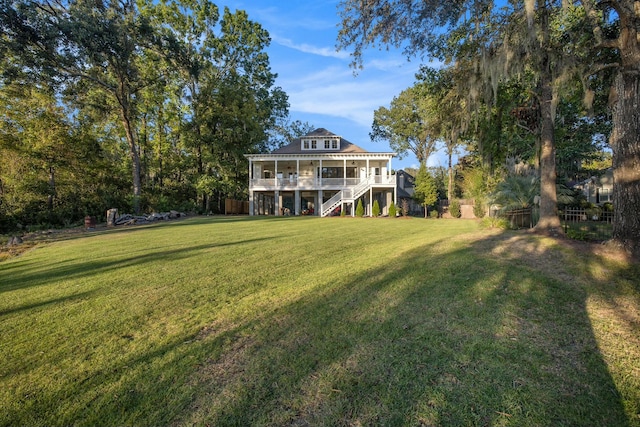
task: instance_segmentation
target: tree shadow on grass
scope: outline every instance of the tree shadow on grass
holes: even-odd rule
[[[0,293],[37,286],[43,286],[63,280],[85,278],[134,265],[141,265],[161,261],[170,262],[190,257],[200,252],[225,247],[241,245],[252,242],[271,241],[271,237],[260,237],[262,238],[221,243],[214,243],[199,245],[181,245],[177,248],[151,248],[141,254],[133,254],[127,257],[108,257],[87,261],[70,259],[56,262],[50,262],[45,265],[35,266],[31,263],[25,263],[18,266],[8,265],[0,266]]]
[[[83,292],[58,298],[51,299],[13,307],[4,309],[0,309],[0,319],[4,316],[11,315],[23,311],[37,309],[53,305],[59,304],[63,304],[67,302],[79,300],[83,300],[91,297],[95,293],[91,291]]]
[[[191,409],[181,416],[176,424],[249,425],[554,425],[629,426],[621,400],[596,342],[585,304],[587,294],[580,283],[559,281],[555,271],[543,271],[491,254],[505,244],[503,238],[470,243],[452,251],[439,251],[436,244],[406,253],[402,260],[345,281],[342,285],[318,289],[290,305],[243,326],[233,342],[216,358],[211,358],[193,378],[196,395]],[[538,247],[539,255],[554,257],[552,249]]]
[[[563,253],[528,236],[524,242],[509,234],[463,240],[452,246],[447,242],[432,243],[405,253],[389,262],[340,280],[311,288],[296,299],[262,308],[235,320],[213,316],[199,330],[174,336],[144,352],[129,350],[134,342],[122,341],[122,355],[99,375],[67,383],[66,388],[52,391],[42,402],[30,402],[30,413],[11,413],[1,424],[41,423],[49,410],[61,425],[270,425],[274,426],[339,425],[431,426],[488,425],[536,426],[543,425],[626,426],[630,423],[595,336],[587,305],[592,291],[586,283],[592,274],[577,275],[563,267]],[[65,403],[56,408],[46,407],[57,401]],[[257,290],[268,294],[274,289]]]

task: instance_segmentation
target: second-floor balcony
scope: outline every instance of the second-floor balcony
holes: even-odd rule
[[[251,179],[250,186],[252,189],[271,190],[306,190],[329,189],[339,189],[353,187],[357,186],[364,181],[368,181],[370,185],[395,186],[396,180],[394,175],[373,175],[366,178],[337,178],[299,177],[294,176],[286,177]]]

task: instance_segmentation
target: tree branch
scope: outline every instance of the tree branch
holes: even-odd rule
[[[606,69],[615,68],[620,67],[620,64],[616,62],[617,63],[599,64],[598,64],[590,69],[582,76],[584,80],[587,77],[597,74]]]

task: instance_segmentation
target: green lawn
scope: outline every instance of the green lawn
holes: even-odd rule
[[[211,217],[89,233],[41,245],[0,264],[0,425],[21,426],[87,425],[116,426],[203,425],[230,426],[640,426],[640,267],[623,259],[603,257],[598,246],[571,246],[528,233],[481,230],[475,221],[408,219]]]

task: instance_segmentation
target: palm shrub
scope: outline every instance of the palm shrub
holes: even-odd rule
[[[535,199],[539,192],[539,180],[533,176],[526,176],[512,175],[507,177],[497,185],[496,190],[492,196],[492,202],[501,206],[501,213],[513,210],[533,207]]]
[[[392,202],[389,208],[389,215],[391,218],[395,218],[397,213],[396,207],[394,203]]]
[[[453,218],[460,218],[461,216],[461,206],[459,200],[453,199],[455,200],[452,200],[449,206],[449,212]]]
[[[522,209],[532,208],[533,221],[534,225],[537,221],[538,213],[536,207],[540,191],[539,177],[535,176],[509,175],[497,185],[496,190],[492,195],[491,199],[492,203],[502,206],[499,213],[503,215],[510,211]],[[556,189],[557,199],[559,204],[569,205],[576,202],[572,191],[562,184],[557,184]]]
[[[364,209],[361,198],[360,200],[359,198],[358,203],[356,209],[356,216],[361,217],[365,216],[364,215]]]
[[[380,215],[380,207],[378,201],[379,200],[374,200],[372,211],[373,216],[376,217]]]

